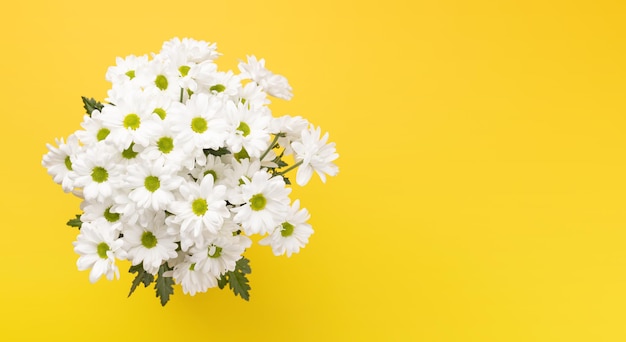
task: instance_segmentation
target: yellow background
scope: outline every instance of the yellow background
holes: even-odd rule
[[[164,340],[336,341],[626,341],[626,126],[624,97],[626,88],[625,14],[623,1],[399,1],[117,1],[59,1],[6,1],[0,15],[2,62],[0,66],[1,225],[0,250],[0,341],[130,341]],[[249,53],[266,59],[268,68],[289,78],[295,94],[293,101],[272,101],[273,114],[302,115],[329,132],[340,154],[340,174],[323,185],[318,179],[293,193],[311,213],[315,232],[309,244],[298,256],[275,258],[269,248],[256,245],[247,253],[252,266],[250,303],[217,289],[189,298],[178,287],[169,304],[162,309],[152,289],[140,288],[127,299],[131,278],[123,262],[121,281],[89,283],[87,272],[77,272],[72,244],[77,231],[64,225],[78,211],[79,200],[63,193],[40,164],[47,143],[78,130],[83,111],[80,95],[104,99],[108,85],[103,76],[117,56],[158,52],[162,42],[176,36],[217,42],[221,54],[218,64],[222,70],[232,69]]]

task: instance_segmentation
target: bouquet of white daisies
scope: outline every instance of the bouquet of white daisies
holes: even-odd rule
[[[250,287],[246,275],[251,272],[249,261],[242,255],[252,244],[251,236],[259,234],[259,245],[270,245],[274,254],[289,256],[304,247],[313,231],[307,221],[310,216],[297,199],[292,202],[289,197],[291,190],[287,173],[295,169],[295,183],[306,186],[315,171],[323,181],[339,171],[333,161],[338,157],[334,143],[327,143],[329,136],[300,116],[274,117],[268,107],[268,95],[287,100],[292,97],[291,88],[285,78],[266,69],[264,60],[248,55],[247,62],[239,62],[239,73],[218,71],[216,46],[203,41],[176,38],[164,43],[158,54],[117,58],[116,65],[107,70],[106,79],[113,84],[104,103],[83,97],[86,114],[79,130],[64,139],[56,139],[56,146],[48,145],[42,163],[52,177],[64,190],[81,198],[81,213],[67,223],[80,229],[73,249],[79,256],[77,264],[79,270],[90,270],[89,280],[94,283],[103,276],[110,280],[119,277],[118,260],[130,260],[130,273],[136,273],[129,295],[142,283],[145,287],[153,283],[162,305],[166,305],[175,284],[180,284],[184,293],[194,295],[214,287],[224,288],[227,284],[237,294],[248,301]]]

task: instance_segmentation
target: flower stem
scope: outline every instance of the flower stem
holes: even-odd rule
[[[183,102],[183,98],[184,90],[181,86],[180,94],[180,98],[179,100],[182,104]]]
[[[303,163],[303,159],[295,164],[284,170],[275,174],[276,175],[283,175],[292,170],[296,168],[302,164]]]
[[[260,157],[261,162],[263,159],[276,144],[280,136],[280,133],[279,133],[277,134],[276,134],[272,142],[269,146]]]

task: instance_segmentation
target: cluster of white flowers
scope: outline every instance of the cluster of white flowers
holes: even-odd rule
[[[304,247],[313,231],[307,221],[310,216],[297,200],[291,201],[287,172],[297,168],[296,183],[302,187],[308,183],[314,171],[325,181],[325,175],[337,175],[335,144],[327,142],[329,136],[303,118],[290,116],[274,117],[268,107],[268,95],[284,99],[291,99],[291,88],[285,78],[266,69],[264,60],[250,56],[238,65],[240,73],[218,71],[215,60],[218,56],[215,44],[189,39],[175,38],[164,43],[160,52],[151,56],[117,58],[116,65],[107,70],[106,79],[112,83],[104,104],[97,103],[83,119],[82,129],[48,147],[42,163],[53,178],[64,190],[82,198],[79,233],[74,245],[79,270],[91,270],[89,278],[93,283],[104,276],[108,279],[119,278],[117,260],[130,260],[133,265],[142,265],[144,271],[154,276],[162,269],[182,287],[184,293],[193,295],[216,286],[221,277],[234,270],[237,262],[252,242],[250,236],[257,233],[263,237],[258,244],[271,246],[273,254],[289,256]]]

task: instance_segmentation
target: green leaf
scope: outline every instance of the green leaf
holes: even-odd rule
[[[218,280],[218,286],[220,289],[224,289],[224,288],[228,283],[228,279],[226,274],[223,274]]]
[[[156,296],[160,298],[162,306],[165,306],[169,300],[170,295],[172,295],[174,291],[173,287],[174,281],[172,277],[167,277],[163,275],[166,272],[172,270],[172,268],[169,268],[168,263],[163,263],[165,264],[161,265],[158,271],[158,277],[155,284]]]
[[[82,221],[80,220],[81,216],[81,215],[76,214],[76,218],[70,219],[67,223],[67,225],[71,227],[75,227],[79,229],[81,229],[82,225]]]
[[[283,176],[283,179],[286,185],[291,185],[291,183],[289,179],[289,178]]]
[[[234,294],[239,296],[243,299],[247,301],[249,300],[249,291],[251,288],[245,275],[251,273],[251,269],[249,265],[249,260],[243,257],[236,262],[236,266],[234,271],[230,271],[223,275],[218,281],[218,285],[221,289],[225,288],[226,282],[228,282],[230,289],[233,290]]]
[[[129,271],[132,275],[132,273],[137,273],[137,275],[133,281],[131,287],[128,297],[130,297],[140,283],[144,283],[144,287],[148,287],[154,280],[154,276],[144,270],[142,262],[141,264],[135,265],[130,267]]]
[[[83,96],[81,96],[86,112],[90,117],[92,113],[92,112],[97,109],[99,111],[101,111],[104,106],[103,105],[103,104],[97,101],[93,98],[87,98]]]
[[[203,150],[206,156],[211,155],[216,156],[220,156],[232,153],[225,147],[221,147],[217,150],[213,149],[205,149]]]

